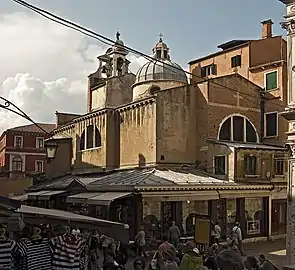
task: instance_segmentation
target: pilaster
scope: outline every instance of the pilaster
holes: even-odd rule
[[[286,10],[285,21],[281,23],[282,28],[287,31],[287,52],[288,86],[288,109],[282,113],[282,116],[289,121],[288,143],[290,147],[291,156],[288,161],[288,173],[287,208],[287,218],[288,222],[287,227],[286,252],[286,264],[290,265],[295,263],[295,142],[294,131],[293,126],[295,122],[295,0],[278,0],[286,5]],[[294,269],[290,267],[289,269]]]

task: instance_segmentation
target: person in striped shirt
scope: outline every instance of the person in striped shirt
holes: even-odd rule
[[[47,270],[51,270],[52,266],[51,251],[49,243],[49,239],[42,237],[40,228],[34,226],[32,236],[28,239],[23,239],[19,244],[19,251],[22,259],[26,268],[24,269],[35,270],[40,270],[38,269]]]
[[[84,249],[85,245],[85,241],[81,238],[76,236],[69,233],[53,238],[50,243],[52,248],[53,253],[52,260],[52,269],[55,270],[68,269],[75,270],[79,270],[80,268],[81,254]]]
[[[16,242],[6,237],[6,226],[2,224],[0,224],[0,269],[3,270],[12,270],[14,266],[15,259],[17,254],[18,246]]]

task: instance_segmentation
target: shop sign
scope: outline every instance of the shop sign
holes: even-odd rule
[[[247,221],[247,234],[249,235],[253,235],[260,234],[260,221],[258,220],[249,220],[251,221]]]

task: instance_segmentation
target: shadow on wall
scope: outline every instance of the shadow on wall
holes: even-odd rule
[[[194,75],[191,75],[190,83],[197,83],[203,81],[204,81],[205,78],[202,78],[201,75],[201,66],[199,62],[192,71],[191,73]]]
[[[144,155],[140,153],[138,156],[138,167],[141,167],[139,168],[144,167],[146,166],[146,159]]]
[[[79,135],[77,134],[76,133],[76,138],[75,142],[76,142],[75,148],[76,152],[75,159],[74,158],[72,169],[76,172],[93,170],[94,171],[105,171],[105,168],[101,167],[103,166],[98,166],[88,163],[82,161],[82,153],[80,150],[80,145],[81,139]]]
[[[210,120],[210,113],[208,105],[208,101],[209,95],[207,81],[204,82],[204,78],[200,78],[201,72],[201,67],[199,63],[192,71],[192,74],[195,74],[199,77],[193,76],[191,79],[191,84],[194,84],[194,88],[196,92],[196,141],[196,158],[195,163],[197,168],[202,169],[200,170],[208,171],[208,163],[207,165],[208,157],[208,145],[206,140],[210,135],[208,130],[216,128]],[[210,125],[213,125],[211,128]]]

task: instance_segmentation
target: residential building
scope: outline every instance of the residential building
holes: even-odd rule
[[[26,125],[12,128],[8,129],[1,134],[0,141],[1,148],[0,153],[0,167],[2,172],[8,173],[11,177],[17,175],[15,174],[21,175],[37,173],[43,173],[46,162],[46,154],[44,146],[44,140],[50,136],[44,131],[51,132],[55,128],[55,124],[49,124],[37,123],[42,129],[33,124]],[[41,130],[44,129],[45,131]]]
[[[98,70],[89,76],[88,95],[88,112],[81,116],[57,112],[57,127],[52,138],[58,145],[57,157],[46,167],[51,175],[57,177],[56,171],[61,177],[52,182],[33,187],[34,192],[25,195],[24,199],[32,203],[43,201],[45,206],[70,207],[72,211],[81,211],[87,214],[130,224],[131,238],[138,230],[139,224],[144,223],[149,236],[158,236],[165,232],[174,219],[185,235],[194,235],[194,229],[199,216],[207,215],[213,220],[220,220],[224,238],[237,219],[241,222],[243,234],[246,239],[261,237],[265,239],[277,234],[284,234],[286,227],[285,211],[286,207],[286,158],[288,152],[284,145],[287,122],[277,114],[284,106],[284,101],[237,72],[208,78],[189,83],[185,73],[179,66],[171,60],[168,46],[160,39],[153,49],[155,60],[145,63],[135,75],[129,72],[127,54],[122,42],[117,35],[117,42],[102,55],[98,57],[100,62]],[[61,176],[62,172],[70,172],[68,176]]]
[[[253,40],[248,39],[240,40],[233,40],[223,43],[217,47],[221,50],[189,62],[190,72],[196,75],[191,78],[192,82],[201,80],[203,78],[212,78],[237,73],[261,87],[265,92],[269,92],[276,97],[280,97],[286,104],[287,100],[287,41],[281,36],[274,36],[272,30],[273,20],[267,20],[262,22],[261,38]]]

